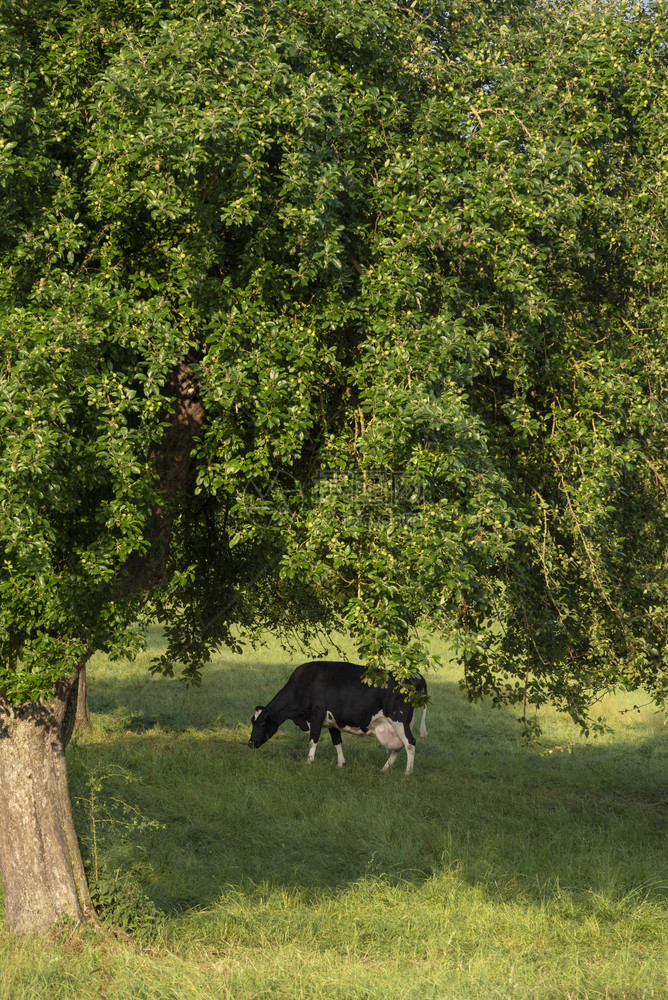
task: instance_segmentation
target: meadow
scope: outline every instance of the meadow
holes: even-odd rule
[[[308,738],[289,722],[258,752],[246,747],[253,708],[268,701],[301,658],[273,646],[214,658],[199,689],[149,675],[145,664],[162,642],[158,629],[150,635],[146,662],[112,663],[99,654],[88,670],[93,729],[74,738],[68,753],[77,826],[90,875],[113,916],[133,933],[117,936],[59,930],[49,941],[10,940],[0,922],[0,1000],[391,1000],[632,1000],[668,998],[668,743],[664,716],[650,706],[634,710],[638,695],[618,694],[601,705],[612,732],[586,741],[567,719],[542,711],[543,744],[526,748],[513,711],[465,701],[452,664],[429,676],[428,740],[418,744],[413,777],[405,777],[403,753],[390,773],[380,774],[385,752],[375,740],[343,735],[348,765],[341,770],[325,733],[313,766],[306,764]]]

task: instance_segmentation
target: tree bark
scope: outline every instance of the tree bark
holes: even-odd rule
[[[199,397],[199,385],[193,370],[182,361],[176,367],[164,392],[171,411],[171,420],[151,457],[158,482],[159,503],[154,510],[147,533],[153,543],[150,554],[135,555],[130,557],[119,579],[119,594],[123,600],[139,593],[148,592],[167,583],[167,565],[172,525],[176,506],[183,494],[193,483],[196,471],[192,448],[202,429],[206,413]]]
[[[0,699],[0,866],[8,931],[17,935],[46,932],[64,918],[76,925],[96,920],[89,893],[72,815],[65,752],[74,727],[78,687],[78,672],[57,684],[51,703],[38,702],[15,708]]]
[[[84,666],[79,670],[78,683],[78,691],[76,715],[76,729],[87,729],[91,728],[91,721],[87,695],[87,690],[86,667]]]

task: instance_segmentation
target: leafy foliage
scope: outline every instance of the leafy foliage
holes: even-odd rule
[[[230,3],[208,0],[6,4],[2,19],[0,184],[8,207],[0,223],[1,608],[3,689],[13,701],[36,697],[89,647],[128,648],[139,612],[166,619],[172,645],[157,670],[180,658],[195,681],[210,646],[271,625],[285,632],[337,622],[352,632],[374,673],[391,666],[405,677],[429,658],[419,628],[440,629],[456,642],[471,694],[538,703],[550,698],[585,724],[591,695],[621,681],[665,697],[667,508],[665,354],[666,15],[660,10],[588,3],[415,5],[301,2]],[[167,587],[138,596],[122,584],[132,560],[151,554],[153,514],[161,502],[153,461],[168,414],[165,393],[171,373],[183,361],[196,371],[207,421],[197,442],[198,479],[175,513]]]
[[[120,930],[145,942],[152,941],[165,924],[165,917],[152,901],[127,879],[121,879],[117,871],[113,876],[105,874],[95,879],[90,879],[91,897],[100,921],[106,928]]]

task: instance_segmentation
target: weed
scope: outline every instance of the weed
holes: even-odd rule
[[[92,901],[98,916],[104,926],[136,937],[146,943],[153,941],[166,924],[165,916],[145,894],[127,877],[123,877],[119,870],[112,874],[101,873],[89,880]]]
[[[106,828],[103,839],[111,838],[118,844],[146,831],[160,829],[163,825],[145,815],[135,806],[116,795],[108,793],[108,785],[140,783],[141,779],[120,765],[103,765],[83,770],[82,779],[89,786],[87,795],[76,796],[74,800],[84,824],[84,832],[81,838],[84,849],[84,863],[88,878],[92,902],[98,916],[103,925],[137,937],[144,941],[152,940],[165,924],[164,915],[134,882],[129,874],[122,875],[120,869],[110,871],[105,859],[101,857],[100,847],[101,827]]]

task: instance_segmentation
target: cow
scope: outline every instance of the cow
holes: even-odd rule
[[[281,724],[290,718],[302,731],[310,733],[309,763],[313,762],[322,729],[328,728],[337,754],[337,766],[342,768],[346,764],[342,749],[341,731],[361,735],[376,736],[389,754],[382,771],[387,771],[394,763],[403,745],[407,754],[406,775],[413,772],[415,741],[411,728],[414,712],[413,707],[392,676],[384,687],[371,686],[363,681],[364,667],[354,663],[319,660],[306,662],[296,668],[284,686],[266,706],[258,706],[251,720],[252,730],[248,746],[258,748],[274,735]],[[409,682],[424,700],[427,695],[426,681],[417,673]],[[424,707],[420,727],[420,738],[426,739],[426,707]]]

